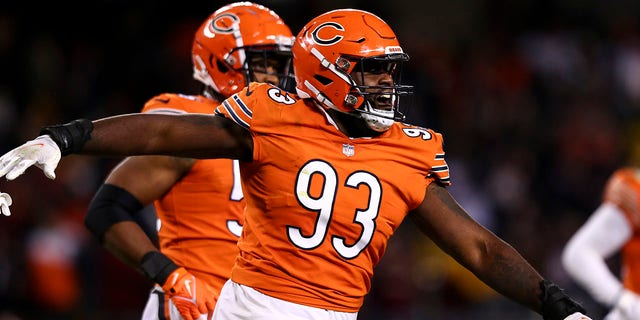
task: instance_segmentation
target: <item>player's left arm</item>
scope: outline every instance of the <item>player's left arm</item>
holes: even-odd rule
[[[410,216],[420,229],[448,254],[472,272],[481,280],[502,294],[543,315],[544,319],[562,320],[569,317],[576,313],[585,314],[584,308],[563,293],[560,288],[546,280],[511,246],[474,220],[457,202],[445,188],[435,183],[431,183],[421,204],[411,212]]]

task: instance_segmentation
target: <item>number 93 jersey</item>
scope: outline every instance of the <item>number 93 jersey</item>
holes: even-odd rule
[[[389,238],[399,226],[408,212],[421,204],[429,183],[436,182],[446,185],[450,184],[448,168],[444,156],[442,136],[431,130],[396,122],[389,130],[374,138],[349,138],[339,131],[323,109],[309,99],[303,99],[267,84],[252,83],[249,87],[225,100],[216,110],[216,114],[223,116],[250,130],[254,142],[253,161],[239,164],[246,203],[243,233],[238,244],[241,253],[232,270],[231,279],[273,297],[314,307],[346,312],[358,312],[369,289],[374,267],[383,255]]]

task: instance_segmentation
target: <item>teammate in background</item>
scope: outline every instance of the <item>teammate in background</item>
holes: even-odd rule
[[[328,12],[311,20],[298,35],[292,49],[297,96],[270,85],[255,83],[224,101],[216,110],[216,116],[191,114],[179,115],[140,114],[115,116],[94,121],[80,119],[67,124],[45,127],[40,136],[0,157],[0,175],[12,180],[34,163],[51,179],[61,156],[73,153],[99,155],[166,154],[203,158],[220,157],[239,159],[246,203],[244,228],[238,244],[240,251],[229,279],[222,289],[213,317],[218,320],[283,319],[326,319],[355,320],[370,286],[374,268],[383,255],[389,239],[407,216],[442,249],[498,292],[539,313],[547,320],[567,320],[588,319],[583,308],[556,285],[545,279],[512,247],[475,221],[452,197],[445,187],[450,183],[441,134],[429,129],[402,123],[397,109],[399,97],[412,89],[399,83],[400,64],[408,59],[391,28],[380,18],[368,12],[354,9],[341,9]],[[163,270],[166,261],[155,259],[147,262],[157,270]]]
[[[238,253],[237,242],[242,230],[244,203],[237,160],[223,159],[198,160],[190,158],[166,156],[140,156],[126,158],[112,171],[91,202],[85,221],[86,225],[108,250],[128,265],[143,270],[149,278],[157,284],[151,293],[143,314],[142,319],[191,319],[196,319],[212,310],[219,292],[230,275],[230,270]],[[291,58],[292,32],[277,14],[263,6],[248,2],[238,2],[220,8],[208,17],[196,32],[192,46],[193,77],[203,84],[203,91],[197,95],[165,93],[152,98],[145,105],[141,112],[152,114],[212,113],[221,101],[240,90],[253,81],[285,85]],[[134,213],[153,202],[159,221],[159,251],[133,219]],[[160,269],[154,269],[149,261],[163,261],[167,265]]]
[[[606,315],[605,320],[640,320],[640,167],[625,167],[617,170],[609,179],[603,193],[603,201],[583,226],[571,238],[564,249],[562,259],[563,265],[570,276],[580,285],[598,302],[611,308],[610,312]],[[607,259],[619,253],[622,261],[619,280],[617,273],[612,272],[607,263]]]

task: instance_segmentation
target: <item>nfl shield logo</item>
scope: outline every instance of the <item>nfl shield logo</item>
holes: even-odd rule
[[[342,151],[345,156],[349,157],[354,155],[354,146],[349,144],[343,144]]]

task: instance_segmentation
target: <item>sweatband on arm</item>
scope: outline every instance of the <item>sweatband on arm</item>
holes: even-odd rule
[[[173,261],[159,251],[150,251],[142,257],[140,266],[144,273],[147,278],[158,284],[163,285],[172,272],[179,268]]]
[[[65,156],[80,151],[86,142],[86,141],[90,140],[93,129],[93,122],[87,119],[78,119],[62,125],[58,125],[43,127],[40,131],[40,135],[49,135],[56,143],[60,149],[62,156]]]
[[[105,232],[114,224],[125,221],[135,221],[134,214],[143,209],[143,204],[130,193],[124,189],[114,185],[108,184],[103,184],[97,191],[92,200],[87,211],[84,222],[86,227],[101,241]]]

